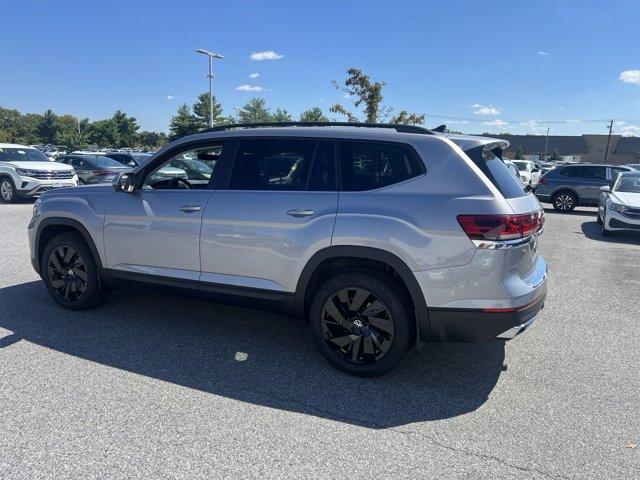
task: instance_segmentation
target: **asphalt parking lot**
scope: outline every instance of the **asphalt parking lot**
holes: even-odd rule
[[[52,301],[30,264],[26,231],[32,204],[0,205],[0,479],[33,478],[412,478],[527,479],[566,478],[583,479],[640,478],[640,440],[640,234],[601,237],[593,208],[562,215],[547,210],[546,230],[539,245],[550,266],[550,288],[545,309],[527,332],[509,343],[459,344],[431,344],[418,354],[411,354],[397,370],[382,378],[360,379],[337,372],[321,359],[302,323],[266,313],[217,305],[197,300],[119,290],[101,308],[88,312],[67,312]]]

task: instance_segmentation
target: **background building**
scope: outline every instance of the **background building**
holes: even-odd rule
[[[519,148],[524,156],[538,155],[541,160],[545,152],[545,141],[547,157],[552,156],[556,153],[563,157],[572,157],[573,161],[588,163],[604,163],[607,140],[608,135],[590,134],[585,134],[580,136],[551,136],[547,137],[543,135],[500,135],[504,139],[509,141],[510,145],[506,152],[505,157],[514,158]],[[640,163],[640,137],[624,137],[620,135],[611,135],[607,163],[617,164]]]

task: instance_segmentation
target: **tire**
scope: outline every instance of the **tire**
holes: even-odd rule
[[[78,181],[78,186],[82,186],[86,185],[86,183],[83,179],[79,178]]]
[[[410,308],[411,300],[399,284],[392,278],[374,271],[361,271],[344,272],[327,280],[317,289],[312,299],[309,311],[309,320],[312,337],[322,355],[335,367],[347,373],[358,376],[370,377],[384,374],[396,367],[403,359],[413,344],[415,336],[415,322]],[[371,315],[363,315],[367,310],[372,311]]]
[[[105,298],[101,288],[97,263],[82,236],[78,233],[70,232],[57,235],[48,242],[44,250],[41,260],[41,267],[42,277],[49,292],[56,302],[66,308],[73,310],[83,310],[92,308],[98,305]]]
[[[603,223],[601,216],[600,218],[600,214],[598,211],[596,222],[598,225],[602,225]]]
[[[556,211],[565,212],[571,212],[576,208],[578,199],[576,195],[572,192],[566,191],[562,191],[557,193],[553,196],[552,202],[553,206]]]
[[[0,180],[0,200],[5,203],[11,203],[15,202],[18,197],[14,183],[10,177],[2,177]]]

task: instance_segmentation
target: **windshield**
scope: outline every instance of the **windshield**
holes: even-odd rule
[[[527,166],[528,166],[527,162],[521,162],[515,161],[513,162],[520,171],[527,171]]]
[[[87,159],[89,163],[95,167],[105,168],[112,167],[123,167],[123,165],[116,161],[110,158],[101,156],[98,156]]]
[[[640,175],[620,175],[613,190],[617,192],[640,193]]]
[[[0,161],[9,162],[26,161],[43,162],[47,162],[51,161],[39,150],[30,148],[15,148],[0,148]]]
[[[145,164],[151,159],[152,155],[148,154],[136,154],[131,156],[141,165]]]

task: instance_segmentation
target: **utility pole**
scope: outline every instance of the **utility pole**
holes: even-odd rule
[[[604,163],[607,163],[607,161],[609,150],[610,141],[612,133],[612,129],[614,120],[612,118],[609,123],[609,131],[607,139],[605,154]]]
[[[207,77],[209,80],[209,111],[210,115],[209,122],[209,127],[213,127],[213,104],[212,85],[212,81],[214,77],[212,70],[212,59],[215,58],[220,59],[224,59],[223,55],[202,49],[199,49],[195,51],[198,53],[203,54],[208,56],[209,63],[208,64],[208,73]]]
[[[543,156],[544,161],[547,161],[547,156],[548,140],[550,128],[548,126],[546,132],[545,146],[544,153],[544,158]]]

